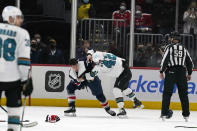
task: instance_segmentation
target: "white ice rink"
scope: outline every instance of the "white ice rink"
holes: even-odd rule
[[[67,108],[57,107],[27,107],[24,120],[38,121],[39,124],[35,127],[28,128],[24,128],[23,131],[197,131],[197,129],[173,128],[176,126],[197,126],[197,112],[191,112],[191,116],[189,122],[185,123],[181,115],[181,111],[175,111],[172,119],[165,121],[167,122],[162,122],[159,118],[160,114],[160,110],[146,110],[144,109],[140,110],[126,109],[128,114],[128,119],[120,119],[116,117],[112,117],[107,114],[102,108],[77,108],[77,117],[67,117],[63,115],[63,111]],[[59,116],[61,120],[56,123],[46,123],[45,120],[47,114],[55,115]],[[6,114],[0,109],[0,120],[6,120]],[[6,131],[6,127],[7,127],[6,123],[0,123],[0,131]],[[117,108],[113,110],[118,111]]]

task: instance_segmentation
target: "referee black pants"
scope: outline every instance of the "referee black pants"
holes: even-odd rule
[[[182,111],[182,115],[185,117],[186,117],[190,115],[189,108],[188,89],[188,87],[186,73],[186,68],[179,66],[181,67],[177,66],[175,67],[171,67],[165,72],[164,89],[162,103],[162,112],[161,112],[163,116],[166,116],[168,114],[171,98],[171,97],[173,93],[174,85],[176,84],[178,88],[178,92],[181,103],[183,113]]]

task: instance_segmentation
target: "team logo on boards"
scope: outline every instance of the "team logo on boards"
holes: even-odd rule
[[[45,88],[47,92],[62,92],[64,89],[64,82],[65,76],[64,72],[60,71],[47,71],[45,77]]]

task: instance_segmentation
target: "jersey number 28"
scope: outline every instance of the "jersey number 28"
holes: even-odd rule
[[[0,58],[2,58],[2,57],[7,61],[11,61],[15,60],[15,57],[16,43],[14,39],[7,38],[9,39],[7,39],[3,41],[0,37]]]

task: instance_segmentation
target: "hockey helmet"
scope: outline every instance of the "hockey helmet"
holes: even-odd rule
[[[3,10],[2,15],[3,21],[9,22],[9,18],[12,17],[14,20],[15,22],[16,17],[19,16],[23,17],[22,11],[18,8],[13,6],[6,6]]]
[[[176,31],[170,33],[170,38],[174,38],[172,39],[176,40],[180,41],[181,39],[181,38],[180,34]]]
[[[54,123],[58,122],[59,120],[60,122],[60,118],[56,115],[47,115],[45,122]]]

